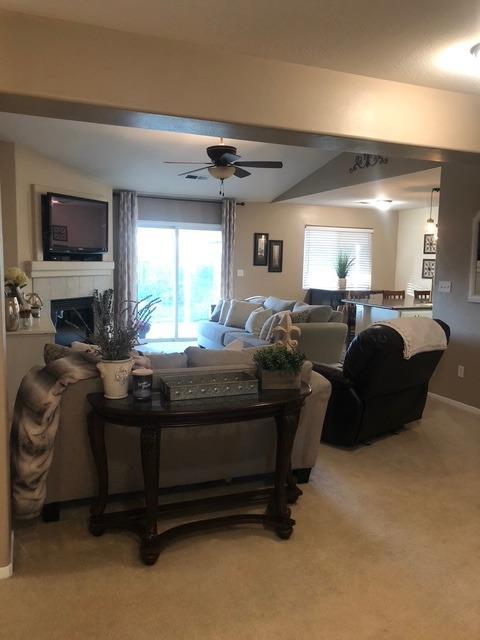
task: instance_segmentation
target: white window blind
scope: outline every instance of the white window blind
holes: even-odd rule
[[[348,288],[357,289],[369,289],[371,285],[372,255],[372,239],[373,229],[345,228],[314,226],[306,226],[304,240],[303,288],[327,288],[336,289],[338,281],[335,269],[336,259],[339,252],[343,252],[354,258],[354,262],[348,274],[347,283]]]

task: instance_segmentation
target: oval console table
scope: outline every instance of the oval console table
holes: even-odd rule
[[[294,503],[302,492],[297,488],[291,472],[290,457],[298,425],[300,411],[305,399],[311,392],[310,386],[303,384],[300,390],[265,391],[256,396],[237,396],[169,403],[160,393],[154,393],[151,402],[135,401],[131,395],[124,399],[109,400],[99,393],[89,395],[88,400],[92,409],[88,419],[89,437],[98,475],[99,491],[97,500],[91,509],[89,528],[92,535],[99,536],[109,529],[123,529],[136,533],[140,539],[140,553],[144,564],[153,565],[165,546],[179,536],[242,524],[257,523],[275,531],[280,538],[288,539],[292,533],[294,524],[287,502]],[[254,492],[158,506],[159,456],[162,429],[224,424],[234,422],[256,420],[260,418],[275,418],[277,430],[276,461],[273,490]],[[141,429],[140,446],[145,492],[145,508],[105,514],[108,498],[108,472],[105,429],[110,424]],[[265,514],[249,513],[198,520],[158,532],[157,521],[160,515],[195,506],[213,511],[239,505],[246,500],[257,502],[265,497],[269,500]]]

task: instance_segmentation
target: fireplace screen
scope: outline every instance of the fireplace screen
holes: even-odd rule
[[[56,330],[56,335],[55,342],[61,345],[70,346],[72,342],[77,341],[84,342],[93,330],[93,316],[92,297],[81,297],[79,298],[58,299],[51,301],[51,318]]]

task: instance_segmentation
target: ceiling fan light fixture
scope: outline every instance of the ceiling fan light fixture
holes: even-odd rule
[[[211,176],[219,180],[227,179],[233,176],[235,172],[235,166],[215,166],[207,168]]]

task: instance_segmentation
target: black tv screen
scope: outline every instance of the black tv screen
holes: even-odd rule
[[[46,230],[48,234],[48,250],[52,253],[104,253],[108,251],[108,202],[52,193],[47,193],[47,202],[48,224]]]

